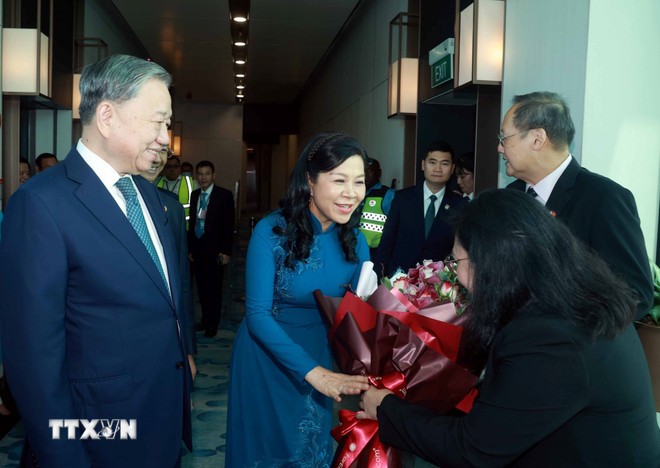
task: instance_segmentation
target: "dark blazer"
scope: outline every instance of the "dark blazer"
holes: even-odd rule
[[[177,195],[168,190],[162,188],[158,188],[158,192],[164,209],[167,215],[169,223],[173,233],[179,259],[179,268],[181,276],[181,294],[183,302],[183,313],[186,318],[187,329],[182,331],[185,345],[188,354],[196,354],[197,350],[194,326],[195,325],[189,257],[188,252],[186,222],[184,209],[179,200]]]
[[[556,184],[545,206],[566,223],[575,235],[588,245],[604,259],[612,270],[629,284],[638,294],[638,304],[637,319],[642,318],[650,311],[653,301],[653,292],[652,277],[642,231],[634,197],[631,192],[610,179],[591,172],[581,167],[577,161],[573,159]],[[510,184],[508,188],[525,191],[525,182],[520,179]]]
[[[5,372],[25,426],[26,436],[41,466],[84,466],[115,467],[173,466],[179,458],[182,438],[190,445],[190,370],[178,329],[185,329],[177,254],[168,219],[154,187],[141,177],[133,177],[150,213],[162,244],[170,278],[171,296],[150,256],[132,226],[111,195],[74,148],[64,161],[21,186],[9,199],[0,251],[0,314]],[[62,440],[53,440],[49,419],[136,419],[137,440],[80,440],[84,428],[78,428],[76,440],[66,440],[66,430],[61,431]]]
[[[423,182],[415,186],[397,191],[393,200],[384,229],[382,237],[374,259],[375,268],[379,276],[383,271],[385,276],[391,276],[399,267],[406,271],[425,259],[442,260],[450,253],[453,246],[454,236],[451,220],[466,203],[462,196],[446,189],[428,238],[425,238],[425,222]],[[385,266],[382,271],[380,265]]]
[[[563,319],[544,316],[529,311],[506,325],[494,338],[479,395],[471,412],[463,417],[435,415],[423,407],[406,402],[392,395],[385,397],[378,409],[379,436],[383,442],[412,452],[442,467],[482,466],[487,467],[641,467],[660,467],[660,431],[657,423],[649,374],[643,351],[634,328],[630,325],[614,339],[599,338],[594,341],[588,332],[583,332]]]
[[[232,192],[219,186],[214,185],[207,207],[207,212],[204,227],[204,233],[199,240],[195,235],[195,227],[197,222],[198,206],[201,189],[194,190],[191,195],[191,204],[188,237],[189,241],[189,250],[194,259],[198,255],[215,258],[221,253],[225,255],[231,256],[233,251],[234,227],[235,213],[233,196]]]

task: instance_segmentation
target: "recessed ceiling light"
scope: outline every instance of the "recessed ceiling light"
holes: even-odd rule
[[[237,85],[237,87],[236,85],[237,89],[243,89],[246,87],[243,85]]]
[[[244,96],[242,92],[238,93],[237,93],[236,97],[240,99],[245,97]]]
[[[243,47],[246,46],[246,42],[240,40],[238,41],[237,41],[233,44],[239,47]]]
[[[245,76],[245,74],[243,73],[237,73],[235,76],[238,78],[244,78]]]
[[[243,16],[235,16],[233,19],[234,21],[239,23],[243,23],[247,21],[247,18]]]
[[[239,65],[242,65],[246,63],[246,60],[244,59],[236,59],[235,63]]]

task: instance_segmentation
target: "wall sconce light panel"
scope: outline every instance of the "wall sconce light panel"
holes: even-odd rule
[[[505,2],[501,0],[477,0],[459,13],[459,51],[457,81],[456,86],[461,86],[469,83],[476,84],[501,84],[502,71],[504,36],[504,14]]]
[[[397,61],[391,65],[391,80],[390,84],[392,92],[390,94],[390,111],[389,116],[397,114],[416,114],[417,104],[418,62],[418,58],[402,58],[401,61]]]
[[[51,92],[51,63],[50,42],[48,37],[37,29],[17,28],[3,28],[2,33],[2,90],[5,94],[28,95],[42,95],[50,98]]]
[[[179,156],[181,155],[182,143],[182,121],[175,121],[173,125],[172,134],[173,136],[170,141],[171,148],[174,155]]]
[[[418,15],[400,13],[390,22],[389,37],[388,115],[388,117],[399,115],[415,115],[417,110],[418,92],[418,41],[417,37],[418,29]]]

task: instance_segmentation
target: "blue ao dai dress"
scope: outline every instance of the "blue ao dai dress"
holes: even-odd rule
[[[246,275],[246,315],[234,341],[230,369],[227,433],[226,466],[231,468],[310,467],[328,467],[332,461],[333,447],[330,432],[332,421],[332,400],[318,392],[304,380],[305,374],[318,365],[332,370],[332,362],[327,337],[327,328],[315,304],[312,293],[319,288],[328,296],[343,296],[349,284],[355,289],[362,263],[369,259],[369,250],[363,235],[358,233],[357,254],[360,262],[350,263],[345,260],[335,224],[322,233],[320,222],[310,213],[314,231],[314,239],[309,258],[304,262],[298,262],[293,270],[284,267],[285,252],[282,246],[283,238],[273,233],[274,225],[284,226],[284,219],[278,211],[269,215],[257,224],[251,238],[247,254]]]

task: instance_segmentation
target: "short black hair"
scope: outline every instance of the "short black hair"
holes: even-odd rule
[[[455,162],[456,166],[456,174],[461,174],[464,172],[474,173],[474,161],[475,157],[474,152],[467,152],[462,154],[457,158]]]
[[[46,159],[54,158],[57,162],[57,159],[55,155],[51,153],[43,152],[45,153],[42,153],[38,156],[37,157],[35,161],[35,165],[40,169],[42,169],[42,162]]]
[[[429,153],[437,151],[450,153],[452,162],[455,162],[455,154],[454,150],[450,144],[445,141],[440,140],[434,142],[429,145],[424,157],[425,160],[428,157]]]
[[[195,167],[195,169],[197,172],[200,168],[205,167],[210,167],[212,171],[212,173],[215,173],[215,168],[213,163],[207,160],[202,160],[204,161],[200,161]]]

